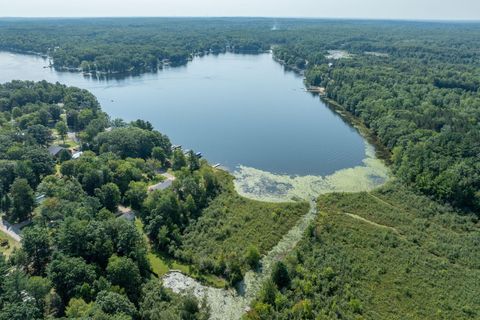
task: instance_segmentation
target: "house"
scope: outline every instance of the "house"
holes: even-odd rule
[[[72,155],[72,159],[77,159],[84,153],[81,151],[77,151],[79,152],[74,152]]]
[[[173,151],[182,147],[181,145],[172,145],[171,150]]]
[[[48,152],[54,157],[57,157],[62,150],[67,150],[61,146],[53,145],[48,148]]]
[[[45,194],[41,194],[35,197],[35,203],[38,204],[42,203],[46,198],[46,195]]]

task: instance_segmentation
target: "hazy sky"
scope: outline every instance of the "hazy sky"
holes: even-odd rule
[[[480,20],[480,0],[334,0],[182,0],[0,0],[0,16],[7,17],[39,17],[66,16],[70,17],[103,16],[264,16],[287,17],[319,17],[364,18],[421,19],[459,19]]]

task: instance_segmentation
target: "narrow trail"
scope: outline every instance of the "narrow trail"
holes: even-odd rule
[[[385,225],[379,224],[358,215],[346,212],[344,212],[344,214],[352,218],[356,219],[374,226],[380,228],[387,229],[392,231],[398,235],[401,236],[400,232],[396,229],[396,228]]]
[[[272,268],[275,262],[283,258],[291,252],[302,238],[305,231],[309,225],[317,215],[316,204],[313,199],[310,203],[310,210],[297,223],[279,242],[269,253],[262,258],[261,263],[261,270],[255,272],[251,271],[246,273],[244,279],[238,286],[238,290],[230,289],[221,289],[204,286],[191,277],[185,275],[178,271],[172,271],[168,273],[162,278],[164,286],[178,293],[186,293],[191,292],[199,299],[205,299],[212,310],[210,319],[217,320],[231,320],[240,319],[243,313],[248,309],[250,304],[257,295],[262,286],[263,282],[270,276]]]
[[[370,192],[367,192],[368,195],[377,201],[386,205],[390,207],[398,210],[402,212],[405,212],[405,209],[401,208],[390,203],[384,200],[377,196],[376,196]]]

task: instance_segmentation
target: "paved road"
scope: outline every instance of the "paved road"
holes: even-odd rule
[[[175,178],[176,177],[171,174],[166,172],[161,174],[167,179],[157,184],[149,186],[147,190],[150,192],[156,190],[164,190],[170,187],[175,179]]]

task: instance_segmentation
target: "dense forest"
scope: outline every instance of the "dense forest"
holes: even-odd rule
[[[275,57],[284,64],[305,73],[307,85],[326,87],[325,96],[359,118],[391,153],[391,159],[396,175],[406,183],[427,195],[468,210],[480,210],[480,149],[479,138],[480,100],[478,94],[480,86],[480,40],[478,36],[480,25],[475,23],[450,23],[375,21],[348,21],[293,19],[258,19],[237,18],[185,19],[167,18],[123,19],[0,20],[0,49],[25,52],[36,52],[51,56],[55,68],[73,68],[87,72],[98,71],[109,73],[137,72],[156,70],[166,61],[175,64],[183,64],[196,55],[229,51],[254,53],[273,48]],[[332,50],[344,50],[345,57],[328,54]]]
[[[166,63],[174,65],[184,64],[194,56],[209,53],[221,53],[227,51],[256,53],[268,50],[271,46],[265,41],[261,41],[254,36],[259,24],[255,23],[250,27],[242,20],[235,22],[213,19],[206,24],[200,19],[127,19],[104,19],[86,20],[64,19],[49,21],[24,21],[19,24],[6,20],[0,22],[1,33],[0,40],[0,49],[24,52],[34,52],[52,56],[54,68],[69,70],[81,70],[85,72],[116,73],[155,71]]]
[[[36,319],[57,317],[103,319],[157,319],[162,318],[207,319],[208,313],[193,296],[182,297],[164,289],[152,274],[147,255],[147,245],[143,235],[129,220],[115,217],[119,203],[128,204],[138,200],[135,190],[138,184],[145,183],[156,176],[156,170],[164,166],[158,154],[166,158],[170,155],[170,143],[167,137],[149,128],[147,122],[139,121],[128,124],[116,121],[122,128],[113,128],[109,134],[122,133],[122,139],[114,141],[101,134],[110,122],[108,118],[101,110],[96,98],[87,91],[55,84],[14,81],[0,86],[1,106],[0,159],[1,203],[5,218],[10,222],[31,221],[22,231],[21,248],[9,252],[8,260],[0,254],[0,319]],[[78,159],[72,159],[65,136],[67,130],[81,129],[84,154]],[[54,156],[47,147],[56,140],[66,147]]]
[[[309,20],[305,19],[245,19],[108,18],[102,19],[0,19],[0,50],[49,55],[54,68],[100,74],[154,72],[166,65],[184,64],[198,55],[227,52],[257,53],[272,49],[274,58],[287,67],[305,75],[306,85],[321,92],[325,99],[360,120],[387,152],[384,160],[391,165],[395,181],[370,193],[323,195],[318,200],[318,216],[296,249],[274,266],[272,274],[245,317],[249,319],[354,319],[416,318],[447,319],[478,318],[479,257],[476,248],[479,240],[480,180],[480,23]],[[306,202],[264,203],[240,197],[233,188],[231,175],[211,167],[194,153],[173,148],[170,140],[142,119],[128,123],[105,115],[95,97],[85,90],[42,82],[13,81],[0,86],[0,208],[9,223],[25,223],[20,244],[1,233],[0,276],[0,319],[36,319],[61,317],[83,319],[208,319],[209,307],[190,295],[180,296],[164,288],[158,278],[168,271],[167,260],[197,280],[219,287],[234,287],[247,270],[261,268],[260,260],[308,210]],[[149,188],[167,179],[174,179],[170,188],[155,190]],[[134,224],[122,210],[135,210],[137,218]]]

